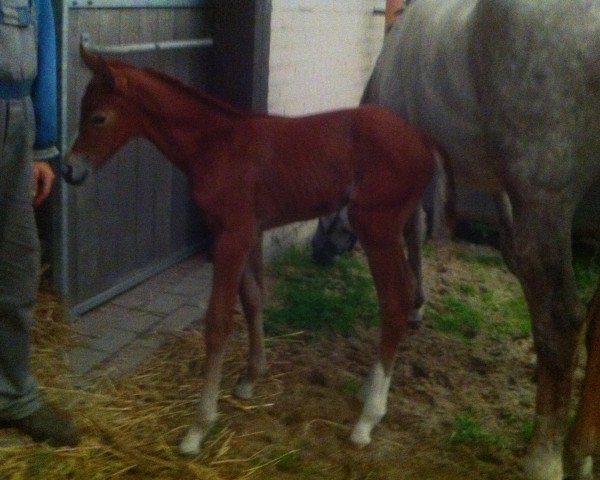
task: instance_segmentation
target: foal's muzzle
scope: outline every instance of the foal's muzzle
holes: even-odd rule
[[[68,183],[75,186],[78,186],[84,183],[88,176],[89,172],[89,168],[85,166],[77,166],[69,164],[62,165],[62,171],[61,171],[63,179]]]

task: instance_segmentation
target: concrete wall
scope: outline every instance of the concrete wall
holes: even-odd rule
[[[357,106],[383,41],[384,21],[383,16],[374,14],[374,7],[382,3],[376,0],[272,0],[268,108],[269,113],[294,116]],[[270,256],[295,242],[301,242],[310,238],[316,227],[313,221],[274,230],[265,241],[265,253]]]

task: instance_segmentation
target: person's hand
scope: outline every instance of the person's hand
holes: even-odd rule
[[[55,175],[49,163],[45,161],[35,161],[33,164],[33,206],[37,207],[49,196],[55,179]]]

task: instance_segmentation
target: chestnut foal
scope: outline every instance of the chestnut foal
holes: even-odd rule
[[[381,319],[380,351],[365,388],[364,408],[351,436],[352,441],[361,445],[369,443],[371,430],[386,413],[387,398],[397,345],[406,330],[407,317],[414,302],[414,281],[401,244],[401,232],[418,204],[432,174],[433,159],[427,140],[396,115],[381,107],[369,106],[296,118],[290,118],[242,112],[158,72],[138,68],[116,61],[107,61],[82,49],[82,57],[94,74],[82,102],[79,134],[68,157],[65,177],[74,184],[78,179],[77,169],[84,165],[99,168],[132,137],[146,137],[175,165],[188,175],[193,198],[215,239],[213,285],[206,317],[206,360],[205,380],[196,421],[180,444],[180,451],[185,454],[197,454],[208,429],[217,417],[217,402],[226,342],[232,331],[234,308],[239,294],[249,330],[249,357],[247,371],[241,376],[235,389],[236,396],[247,398],[252,395],[254,381],[265,371],[261,307],[262,279],[262,232],[271,228],[324,215],[347,205],[350,222],[365,251],[378,295]]]

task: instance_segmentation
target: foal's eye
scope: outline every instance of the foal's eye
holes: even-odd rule
[[[104,115],[95,114],[97,115],[93,115],[90,119],[90,123],[95,126],[100,126],[106,123],[107,117]]]

